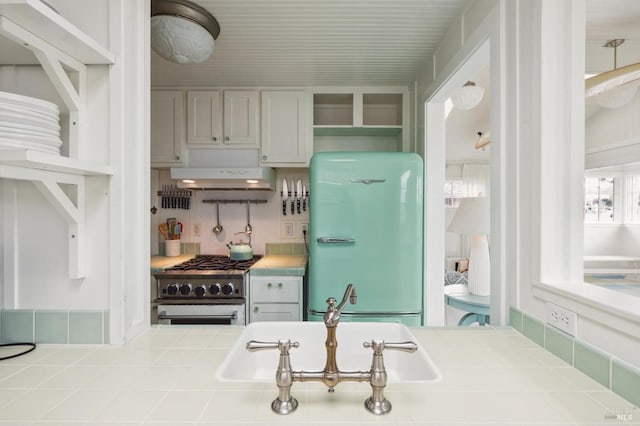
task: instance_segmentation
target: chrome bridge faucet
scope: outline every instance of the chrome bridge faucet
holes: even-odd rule
[[[291,394],[291,388],[294,381],[319,381],[323,383],[329,388],[329,392],[333,392],[336,385],[343,381],[369,382],[372,388],[372,395],[363,402],[366,409],[370,412],[377,415],[387,414],[392,408],[391,403],[384,397],[384,389],[387,383],[387,374],[383,359],[383,350],[388,349],[415,352],[417,348],[417,344],[413,342],[387,343],[382,340],[375,339],[363,343],[363,347],[373,349],[373,360],[369,371],[355,371],[347,372],[338,370],[336,358],[336,350],[338,345],[336,337],[336,330],[340,320],[342,311],[348,301],[352,304],[356,304],[357,298],[354,284],[348,284],[341,303],[336,306],[337,300],[332,297],[327,299],[328,308],[324,316],[324,323],[328,334],[325,342],[326,352],[326,361],[324,371],[293,371],[291,364],[289,352],[291,348],[298,348],[300,344],[289,339],[270,342],[249,341],[246,345],[246,350],[253,351],[272,349],[280,350],[279,362],[276,371],[276,384],[279,390],[278,397],[272,402],[271,407],[276,414],[289,414],[297,408],[298,402]]]

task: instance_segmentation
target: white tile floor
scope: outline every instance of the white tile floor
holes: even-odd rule
[[[276,394],[275,385],[265,384],[220,383],[215,378],[217,367],[242,329],[238,327],[206,327],[174,327],[152,328],[149,332],[124,346],[70,346],[42,345],[29,355],[0,362],[0,425],[230,425],[237,424],[276,425],[287,424],[311,426],[332,424],[345,425],[383,424],[404,425],[530,425],[595,425],[640,424],[640,410],[511,329],[473,328],[415,329],[414,333],[430,354],[444,375],[441,382],[428,384],[389,384],[386,394],[394,407],[388,416],[376,417],[363,410],[363,400],[369,396],[369,385],[357,383],[342,383],[332,395],[319,383],[295,383],[291,392],[301,402],[298,410],[287,416],[277,416],[270,411],[270,403]],[[604,418],[619,413],[626,414],[629,421]],[[3,348],[0,356],[9,352]]]

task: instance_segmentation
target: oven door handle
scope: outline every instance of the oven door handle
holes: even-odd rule
[[[158,313],[158,319],[161,320],[208,320],[206,319],[213,320],[217,319],[230,320],[236,320],[238,316],[237,310],[229,315],[167,315],[165,311],[163,311]]]

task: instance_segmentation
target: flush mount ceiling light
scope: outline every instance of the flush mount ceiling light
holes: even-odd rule
[[[633,99],[640,83],[640,62],[619,68],[617,68],[617,47],[623,43],[625,39],[614,39],[608,41],[603,47],[614,48],[614,69],[589,78],[585,80],[585,96],[588,102],[595,102],[602,107],[612,109],[621,107]]]
[[[473,82],[467,81],[463,86],[453,93],[451,100],[453,104],[457,109],[465,111],[476,107],[482,99],[484,94],[484,88],[478,86]]]
[[[151,7],[151,46],[162,57],[173,62],[184,64],[189,63],[197,63],[205,61],[213,52],[214,40],[218,38],[220,31],[220,27],[216,19],[204,8],[185,0],[152,0]]]

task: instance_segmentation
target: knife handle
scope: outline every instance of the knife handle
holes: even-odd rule
[[[287,214],[287,204],[286,200],[283,200],[282,203],[282,211],[284,216],[288,215]]]
[[[301,214],[301,200],[298,198],[296,202],[297,206],[297,213],[300,214]]]
[[[291,213],[292,215],[295,214],[295,200],[292,199],[291,202]]]

